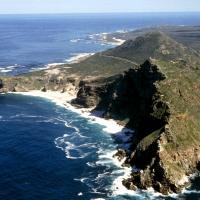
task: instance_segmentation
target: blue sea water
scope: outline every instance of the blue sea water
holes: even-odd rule
[[[107,44],[102,44],[89,38],[89,35],[100,33],[131,30],[143,27],[146,27],[162,25],[200,25],[200,13],[166,13],[162,14],[158,13],[147,13],[125,14],[121,14],[83,14],[49,15],[0,15],[0,73],[19,74],[42,66],[51,63],[57,63],[64,62],[75,54],[80,53],[88,53],[100,51],[112,47],[112,45]]]
[[[110,154],[117,148],[117,144],[113,135],[104,131],[102,126],[94,123],[69,110],[58,106],[47,100],[40,98],[10,94],[2,95],[0,97],[0,200],[68,200],[81,199],[85,200],[94,199],[122,200],[125,199],[137,200],[142,199],[175,199],[172,197],[156,197],[153,193],[141,192],[130,195],[114,195],[112,189],[113,181],[118,177],[123,174],[123,170],[115,165]],[[0,15],[0,69],[2,75],[6,74],[6,69],[8,74],[17,74],[29,71],[50,63],[64,62],[76,53],[95,52],[110,48],[111,44],[106,44],[102,45],[99,41],[93,41],[87,37],[93,34],[105,32],[113,32],[119,30],[128,30],[155,25],[200,25],[200,14],[196,13],[152,14],[147,14],[114,14],[50,15]],[[176,198],[181,199],[200,199],[200,179],[195,179],[192,188]]]

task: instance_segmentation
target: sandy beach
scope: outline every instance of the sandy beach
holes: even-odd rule
[[[53,102],[57,105],[64,107],[67,109],[79,114],[82,116],[95,123],[101,124],[101,125],[105,126],[104,131],[115,134],[125,132],[133,132],[132,130],[125,128],[117,123],[117,122],[111,119],[108,120],[100,117],[100,113],[92,112],[91,112],[94,108],[87,109],[83,108],[80,109],[75,107],[70,104],[70,101],[75,98],[76,98],[77,91],[76,91],[71,88],[70,89],[70,90],[64,93],[62,93],[59,91],[50,91],[44,92],[37,90],[35,90],[27,92],[16,92],[13,94],[19,94],[29,96],[39,97],[48,99]]]

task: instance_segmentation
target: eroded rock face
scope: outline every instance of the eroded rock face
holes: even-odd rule
[[[3,88],[3,82],[0,78],[0,89]]]
[[[120,162],[127,157],[127,152],[123,149],[118,149],[117,153],[113,155],[113,157],[118,159]]]
[[[107,93],[102,96],[101,100],[96,109],[105,108],[105,117],[113,118],[120,121],[123,121],[126,127],[133,128],[141,134],[137,136],[141,138],[149,133],[162,127],[166,123],[169,112],[168,106],[163,102],[159,101],[159,94],[156,88],[156,83],[160,81],[165,79],[165,76],[158,70],[157,66],[152,64],[148,60],[137,69],[131,69],[123,74],[124,75],[115,80],[116,81],[108,86]]]
[[[72,104],[77,105],[79,107],[90,108],[96,106],[100,100],[100,96],[103,91],[104,93],[104,87],[101,87],[93,85],[88,84],[87,82],[81,81],[79,85],[79,90],[76,99],[72,101]]]
[[[111,94],[112,93],[111,89],[111,85],[112,85],[118,80],[121,75],[116,75],[118,76],[115,76],[107,78],[103,78],[91,80],[84,80],[80,81],[79,86],[79,90],[77,94],[77,98],[71,102],[76,106],[81,107],[83,107],[90,108],[95,107],[101,103],[102,102],[104,102],[104,99],[107,98],[106,96]],[[94,109],[96,110],[102,110],[106,109],[107,105],[103,105],[99,108],[100,107]]]
[[[185,144],[185,140],[189,140],[190,136],[189,129],[190,125],[186,125],[191,119],[193,124],[195,118],[190,118],[185,114],[180,114],[179,101],[175,98],[186,98],[181,89],[181,96],[179,88],[177,94],[172,94],[177,86],[164,86],[170,82],[166,74],[162,73],[158,66],[149,61],[147,61],[136,69],[131,69],[109,82],[104,81],[97,84],[86,82],[81,83],[80,88],[76,102],[84,107],[96,106],[96,110],[104,110],[104,117],[116,119],[129,128],[134,128],[136,131],[132,141],[132,144],[129,155],[121,149],[115,156],[121,160],[126,156],[125,164],[134,166],[140,170],[132,173],[130,178],[122,182],[128,189],[145,189],[152,187],[157,191],[166,194],[175,192],[179,193],[183,187],[187,185],[187,181],[186,176],[190,174],[198,171],[200,159],[200,149],[194,139],[191,140],[191,145]],[[175,129],[176,125],[184,128],[188,131],[184,133],[183,129]],[[198,133],[195,135],[196,141],[199,141]],[[197,122],[194,127],[199,127]],[[184,136],[181,139],[180,135]],[[190,109],[186,103],[186,106]]]
[[[0,78],[0,92],[3,92],[3,89],[4,85],[2,80]]]

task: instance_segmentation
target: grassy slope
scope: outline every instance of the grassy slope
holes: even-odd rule
[[[192,70],[188,68],[184,69],[181,65],[174,64],[170,65],[161,61],[155,62],[160,66],[162,66],[162,71],[166,74],[167,78],[165,81],[161,82],[159,86],[159,90],[162,95],[162,100],[169,103],[171,115],[169,122],[169,124],[167,128],[166,141],[162,142],[162,146],[165,150],[165,153],[161,153],[162,159],[165,166],[168,166],[169,174],[173,181],[174,177],[177,179],[181,179],[181,178],[185,172],[193,171],[192,167],[195,167],[199,161],[198,155],[200,154],[200,150],[199,146],[200,142],[200,80],[199,78],[200,74],[199,70]]]
[[[165,75],[166,79],[156,83],[157,92],[159,95],[159,101],[166,102],[170,109],[170,118],[164,130],[155,130],[143,138],[139,143],[137,147],[138,151],[143,152],[139,159],[147,159],[147,156],[152,156],[151,159],[150,169],[145,169],[148,166],[144,166],[146,176],[150,174],[152,181],[154,172],[157,167],[153,160],[157,158],[157,162],[161,165],[165,172],[165,179],[158,180],[164,185],[168,184],[169,190],[176,191],[175,187],[184,175],[194,172],[197,165],[200,160],[200,145],[200,88],[200,57],[197,51],[177,42],[163,33],[157,32],[153,32],[140,37],[135,40],[129,40],[122,45],[112,50],[108,50],[102,54],[106,55],[129,60],[135,62],[140,63],[149,58],[153,64],[157,65],[160,71]],[[116,105],[122,105],[121,109],[123,113],[123,104],[119,104],[119,102],[124,100],[119,98],[115,101],[111,102],[111,112],[110,116],[116,117],[117,109]],[[156,147],[159,142],[161,146],[157,157],[156,152],[151,154],[152,146]],[[125,116],[135,112],[135,108],[129,114],[125,113],[122,120],[125,120],[131,116]],[[159,110],[155,110],[150,114],[158,115]],[[139,112],[137,116],[141,116]]]
[[[141,36],[149,32],[158,31],[164,32],[165,33],[174,39],[178,42],[182,43],[187,46],[193,48],[197,50],[200,50],[200,39],[199,41],[200,35],[200,26],[160,26],[162,27],[145,28],[136,30],[131,32],[123,33],[115,33],[108,35],[108,40],[112,40],[113,37],[119,38],[125,40],[133,39],[133,40],[137,37]]]

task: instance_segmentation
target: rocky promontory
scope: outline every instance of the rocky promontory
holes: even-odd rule
[[[71,102],[74,106],[81,107],[94,108],[95,111],[103,111],[103,117],[115,119],[124,126],[135,130],[131,143],[130,148],[123,154],[126,158],[124,165],[134,166],[134,170],[128,179],[123,180],[123,184],[130,189],[145,189],[152,187],[157,191],[165,194],[181,192],[182,188],[188,185],[187,176],[200,171],[200,73],[200,55],[198,51],[190,47],[176,41],[164,33],[160,32],[151,32],[133,39],[130,39],[120,46],[94,55],[79,63],[70,65],[65,65],[38,72],[34,72],[15,77],[2,77],[0,83],[0,89],[2,92],[13,91],[46,90],[68,92],[71,90],[77,90],[77,97]]]

